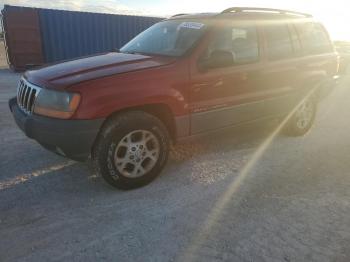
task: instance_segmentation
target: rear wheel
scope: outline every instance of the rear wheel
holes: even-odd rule
[[[308,98],[300,105],[294,114],[289,121],[287,125],[287,133],[292,136],[301,136],[305,134],[309,131],[313,124],[315,119],[317,109],[317,105],[314,98]]]
[[[108,121],[103,128],[98,138],[93,150],[92,155],[93,164],[97,172],[101,174],[106,181],[113,186],[122,189],[130,189],[140,187],[146,185],[156,178],[164,166],[168,157],[169,147],[169,136],[167,130],[161,121],[155,117],[144,112],[135,111],[124,113],[113,118]]]

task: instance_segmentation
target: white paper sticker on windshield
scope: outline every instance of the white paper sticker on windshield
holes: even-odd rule
[[[184,28],[195,29],[199,30],[200,29],[204,26],[204,24],[196,22],[184,22],[180,24],[180,27]]]

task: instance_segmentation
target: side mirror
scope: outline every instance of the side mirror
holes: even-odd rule
[[[210,57],[202,60],[199,63],[200,68],[205,70],[206,69],[220,68],[225,67],[232,66],[234,63],[234,56],[232,52],[223,50],[216,50],[211,53]]]

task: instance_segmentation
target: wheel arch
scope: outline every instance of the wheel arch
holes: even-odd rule
[[[176,141],[177,134],[176,129],[175,117],[171,109],[167,104],[161,103],[157,103],[153,104],[148,104],[136,106],[134,106],[117,110],[111,113],[105,120],[100,129],[101,130],[102,130],[107,122],[111,119],[123,113],[129,112],[132,111],[141,111],[149,114],[152,115],[160,120],[164,125],[167,129],[171,138],[172,142]]]

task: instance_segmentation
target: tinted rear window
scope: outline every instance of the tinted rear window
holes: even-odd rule
[[[305,54],[318,54],[330,52],[333,50],[332,47],[329,37],[324,28],[319,24],[311,22],[307,22],[309,23],[304,23],[298,24],[296,25],[303,48]]]
[[[267,47],[267,52],[269,60],[276,60],[285,59],[290,57],[294,55],[293,47],[290,36],[287,24],[277,23],[279,24],[275,24],[267,25],[264,28]]]

